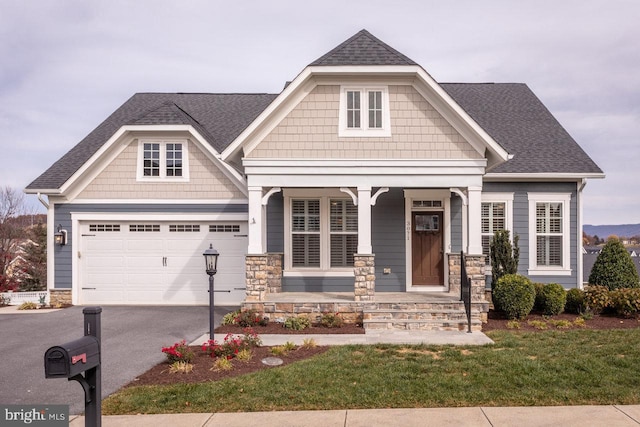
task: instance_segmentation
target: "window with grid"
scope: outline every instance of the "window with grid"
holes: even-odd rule
[[[172,232],[199,232],[200,230],[200,225],[186,224],[175,224],[177,225],[170,224],[169,227],[169,231]]]
[[[155,177],[160,176],[160,143],[144,143],[143,146],[143,172],[144,176],[149,177]]]
[[[308,200],[294,199],[291,202],[291,231],[292,253],[292,267],[320,267],[320,199],[314,199]]]
[[[166,177],[182,177],[182,143],[172,143],[166,145]]]
[[[347,99],[347,128],[361,128],[361,117],[360,98],[361,94],[360,91],[347,91],[346,95]]]
[[[483,254],[487,256],[487,263],[489,263],[490,247],[490,243],[493,236],[496,231],[502,230],[506,230],[506,202],[483,202],[481,205],[481,224],[482,242]]]
[[[353,266],[353,255],[357,252],[358,238],[358,216],[357,207],[353,204],[352,200],[338,200],[332,199],[330,202],[330,219],[329,223],[330,243],[330,267],[346,267]]]
[[[368,91],[368,111],[369,115],[368,124],[369,128],[374,129],[382,128],[382,116],[383,112],[382,101],[382,91]]]
[[[563,266],[563,202],[536,202],[536,254],[537,266]]]

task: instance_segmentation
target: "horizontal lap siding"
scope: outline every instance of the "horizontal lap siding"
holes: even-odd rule
[[[404,292],[406,280],[405,244],[404,209],[404,198],[403,189],[393,188],[389,192],[380,195],[375,206],[372,207],[372,245],[375,256],[376,292]],[[383,274],[384,268],[390,268],[391,274]]]
[[[548,283],[558,283],[567,288],[576,287],[578,282],[577,261],[578,252],[577,237],[581,231],[577,230],[577,195],[576,183],[569,182],[563,183],[500,183],[490,182],[484,184],[483,192],[514,192],[513,211],[513,223],[514,231],[519,237],[520,258],[518,272],[523,275],[528,276],[529,262],[529,206],[528,193],[571,193],[570,210],[570,228],[569,239],[571,276],[556,276],[552,275],[538,276],[531,276],[530,279],[535,282]]]
[[[111,213],[116,212],[125,214],[142,212],[158,214],[171,213],[248,213],[248,206],[244,204],[212,205],[200,204],[187,205],[173,204],[157,204],[152,205],[138,204],[63,204],[54,206],[54,223],[57,229],[58,224],[68,231],[68,244],[62,247],[58,246],[54,247],[55,261],[55,289],[70,289],[72,281],[72,255],[74,251],[72,244],[73,231],[72,227],[71,212],[78,213]],[[178,216],[175,221],[181,221]]]

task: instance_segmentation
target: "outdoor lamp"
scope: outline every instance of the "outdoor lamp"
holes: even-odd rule
[[[63,246],[67,244],[67,230],[63,229],[61,225],[58,225],[56,234],[55,232],[54,235],[54,243],[60,246]]]
[[[218,251],[212,247],[212,244],[210,244],[210,248],[204,251],[203,255],[205,259],[206,272],[209,276],[209,319],[210,339],[214,341],[214,276],[217,271],[217,263],[219,255]]]

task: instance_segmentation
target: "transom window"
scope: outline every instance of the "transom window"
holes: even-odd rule
[[[120,232],[120,225],[118,224],[90,224],[89,227],[89,231],[94,232]]]
[[[362,136],[381,136],[379,137],[391,136],[390,131],[390,121],[388,93],[387,87],[343,87],[341,93],[341,97],[339,121],[339,136],[351,137]]]
[[[160,225],[158,224],[131,224],[129,227],[129,231],[132,232],[160,232]]]
[[[200,225],[188,224],[170,224],[169,227],[169,232],[200,232]]]
[[[327,195],[316,197],[287,197],[287,230],[286,241],[287,251],[286,268],[321,271],[328,271],[334,269],[352,271],[353,265],[353,256],[357,252],[358,240],[358,211],[351,198],[343,198]]]
[[[184,181],[188,180],[188,160],[187,149],[188,145],[186,141],[156,141],[142,140],[139,144],[139,153],[138,172],[137,177],[138,181],[148,181],[165,180],[174,181],[179,180]]]
[[[553,275],[571,275],[569,252],[570,248],[570,237],[569,214],[571,195],[562,193],[529,193],[529,228],[530,232],[529,241],[529,274],[534,275],[548,274]]]

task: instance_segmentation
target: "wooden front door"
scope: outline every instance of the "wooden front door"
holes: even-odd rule
[[[412,212],[412,286],[444,286],[444,265],[443,234],[442,230],[443,224],[443,212]]]

